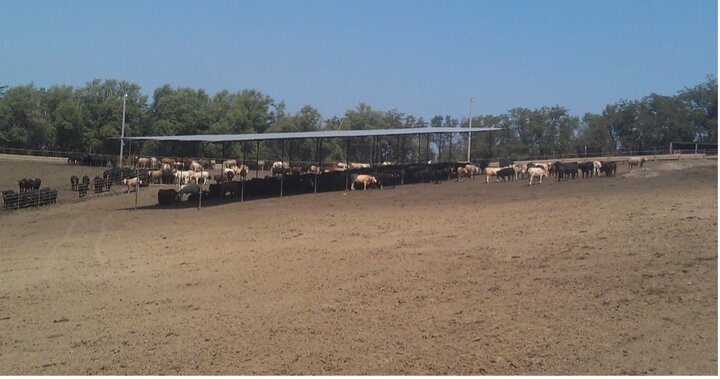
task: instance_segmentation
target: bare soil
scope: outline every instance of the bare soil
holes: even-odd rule
[[[718,220],[717,160],[655,161],[631,172],[622,163],[616,178],[599,177],[558,183],[550,179],[530,188],[525,181],[484,184],[484,177],[459,183],[411,185],[391,189],[318,194],[240,202],[208,202],[200,212],[191,204],[167,208],[157,206],[157,185],[139,192],[139,210],[133,210],[135,193],[114,192],[79,201],[70,189],[69,175],[95,175],[103,169],[66,165],[62,160],[32,160],[0,157],[0,189],[17,188],[14,182],[25,176],[42,177],[44,185],[61,189],[60,205],[0,213],[0,375],[92,374],[331,374],[527,375],[604,374],[717,374]]]

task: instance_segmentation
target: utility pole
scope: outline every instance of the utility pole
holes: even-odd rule
[[[467,161],[470,162],[471,156],[471,132],[468,132],[468,146],[467,157]],[[470,99],[470,105],[469,107],[470,111],[469,124],[469,129],[473,128],[472,127],[472,105],[474,101],[474,97]]]
[[[121,133],[120,154],[120,166],[118,167],[122,168],[123,166],[123,155],[124,139],[125,119],[126,103],[127,93],[125,93],[123,97],[123,113],[122,122]]]

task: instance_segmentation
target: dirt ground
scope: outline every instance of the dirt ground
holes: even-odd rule
[[[246,374],[417,374],[440,375],[692,374],[717,375],[718,217],[717,160],[655,161],[631,172],[621,163],[617,178],[594,178],[528,187],[527,181],[485,184],[483,179],[407,186],[382,190],[329,193],[219,204],[210,202],[200,211],[192,207],[158,208],[155,186],[139,192],[139,210],[133,210],[135,195],[115,192],[79,201],[69,189],[69,175],[103,171],[46,160],[37,161],[0,157],[0,189],[16,188],[15,181],[23,176],[42,176],[45,185],[61,189],[60,205],[0,213],[0,375],[90,374]]]

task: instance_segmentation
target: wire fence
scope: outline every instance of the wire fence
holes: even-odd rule
[[[12,190],[2,192],[3,201],[4,201],[3,207],[6,209],[18,209],[32,207],[37,207],[57,203],[58,191],[54,189],[45,188],[37,190],[19,192],[15,192]]]

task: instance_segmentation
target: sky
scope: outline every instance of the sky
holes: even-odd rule
[[[142,92],[152,98],[153,90],[165,84],[204,90],[211,95],[224,89],[234,92],[253,88],[285,104],[292,114],[309,104],[318,110],[324,118],[340,117],[363,102],[378,111],[395,111],[429,120],[436,115],[449,115],[462,120],[468,118],[472,97],[472,115],[500,115],[515,107],[533,108],[560,105],[572,114],[601,113],[605,106],[624,100],[638,100],[653,93],[670,96],[706,81],[708,74],[718,78],[718,6],[716,0],[411,0],[322,0],[202,1],[165,0],[77,1],[0,0],[0,86],[34,85],[43,89],[57,84],[81,87],[95,78],[124,80],[142,86]]]

